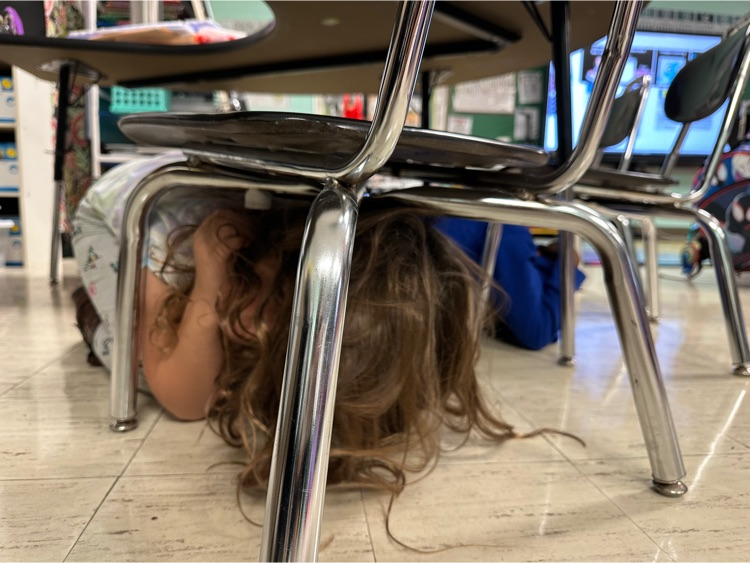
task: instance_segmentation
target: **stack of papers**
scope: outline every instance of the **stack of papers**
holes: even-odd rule
[[[246,37],[245,33],[224,28],[212,20],[184,20],[173,22],[159,22],[152,24],[136,24],[112,27],[90,31],[75,31],[68,34],[68,38],[160,45],[189,45],[224,42]]]

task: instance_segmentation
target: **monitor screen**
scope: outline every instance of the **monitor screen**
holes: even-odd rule
[[[636,136],[634,155],[665,155],[670,152],[680,128],[679,124],[668,119],[664,113],[664,99],[668,88],[676,74],[688,61],[717,44],[721,38],[717,36],[638,31],[635,35],[630,54],[624,70],[620,85],[621,89],[635,77],[649,73],[653,79],[641,122]],[[581,125],[606,40],[601,39],[589,47],[572,53],[570,62],[571,80],[573,143],[577,142]],[[681,155],[704,156],[711,152],[718,134],[726,104],[721,109],[712,115],[692,125],[681,150]],[[551,151],[557,149],[554,84],[554,73],[551,67],[545,129],[545,149]],[[607,148],[605,152],[624,153],[627,139],[618,145]]]

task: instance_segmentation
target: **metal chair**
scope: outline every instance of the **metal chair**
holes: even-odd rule
[[[580,182],[597,184],[608,181],[612,174],[612,169],[599,168],[605,148],[617,145],[628,138],[626,147],[618,167],[619,171],[627,171],[630,165],[636,134],[648,96],[651,80],[650,75],[644,75],[634,79],[626,85],[623,93],[615,99],[592,166],[585,173]],[[637,219],[642,223],[642,233],[646,250],[647,292],[644,292],[646,309],[652,322],[658,321],[659,311],[658,284],[653,280],[656,269],[656,232],[654,224],[649,217],[640,215]],[[481,264],[489,276],[493,274],[502,234],[502,225],[495,223],[488,224]],[[596,206],[596,211],[612,219],[615,225],[619,229],[637,270],[638,262],[630,221],[636,217],[620,214],[602,206]],[[489,300],[489,288],[486,289],[485,301]],[[566,364],[572,363],[572,358],[560,362]],[[668,185],[676,182],[666,180],[663,184]],[[574,238],[568,244],[575,244]]]
[[[145,178],[128,202],[125,212],[118,303],[117,336],[114,349],[113,390],[113,416],[121,420],[120,430],[133,425],[135,410],[134,370],[138,357],[137,343],[132,340],[138,326],[137,307],[140,285],[141,234],[150,207],[168,188],[182,184],[248,189],[263,187],[279,191],[312,188],[317,194],[311,206],[301,253],[289,345],[270,480],[260,560],[316,560],[322,510],[338,363],[352,247],[359,203],[364,194],[365,181],[385,163],[397,144],[409,105],[435,2],[404,3],[399,10],[380,90],[380,100],[371,126],[359,150],[325,168],[273,160],[268,152],[259,170],[267,176],[276,173],[303,181],[289,182],[273,180],[254,182],[252,176],[201,164],[193,157],[183,165],[168,165]]]
[[[661,216],[695,220],[706,233],[717,279],[728,334],[734,375],[750,376],[750,352],[730,254],[720,222],[708,213],[693,207],[693,203],[700,199],[709,188],[740,107],[747,81],[750,64],[750,18],[746,18],[729,31],[719,44],[687,63],[676,76],[667,92],[664,106],[667,117],[682,124],[673,149],[662,167],[660,176],[617,171],[608,172],[606,181],[593,182],[584,177],[574,190],[577,197],[602,205],[626,215],[634,214],[646,217]],[[712,114],[729,100],[714,148],[707,160],[706,171],[702,184],[690,194],[665,193],[664,187],[679,155],[679,151],[691,124]],[[653,270],[650,274],[656,284],[656,276]]]
[[[622,94],[615,99],[607,123],[605,130],[599,145],[599,150],[593,166],[584,175],[582,182],[595,177],[606,170],[600,168],[601,161],[604,153],[604,149],[617,145],[627,138],[628,142],[618,167],[619,171],[627,171],[630,167],[635,140],[635,136],[642,118],[649,93],[652,79],[650,75],[643,75],[633,79],[626,85]]]
[[[625,149],[615,172],[627,172],[630,167],[636,136],[648,98],[652,79],[651,75],[643,75],[634,79],[626,85],[624,91],[614,102],[600,146],[595,164],[584,175],[580,182],[581,185],[603,185],[612,181],[613,169],[600,167],[605,148],[615,146],[627,139]],[[637,271],[639,263],[631,225],[633,220],[641,222],[641,235],[644,245],[646,280],[644,295],[646,309],[650,322],[657,323],[660,317],[660,305],[658,279],[658,263],[657,240],[658,235],[655,224],[649,216],[617,213],[603,206],[596,206],[595,210],[611,218],[620,231],[629,250]],[[656,177],[654,183],[664,186],[672,185],[677,182],[669,178]]]
[[[204,118],[187,116],[136,116],[123,120],[123,129],[137,140],[182,147],[186,155],[184,164],[169,164],[145,177],[128,202],[124,218],[112,393],[113,429],[126,430],[135,426],[137,342],[132,341],[137,332],[143,233],[149,208],[170,188],[187,185],[265,190],[314,196],[303,241],[268,495],[261,553],[262,560],[315,560],[326,476],[341,335],[358,201],[367,193],[367,179],[377,171],[426,180],[459,178],[465,189],[431,187],[385,193],[379,197],[393,197],[435,206],[451,214],[512,223],[543,220],[588,237],[602,253],[605,271],[612,283],[608,286],[651,465],[654,488],[663,495],[678,496],[687,490],[681,481],[685,473],[632,263],[617,231],[599,215],[578,204],[552,201],[548,196],[575,183],[592,162],[634,32],[639,3],[618,2],[610,28],[610,37],[584,122],[585,136],[589,138],[555,172],[521,173],[518,164],[539,165],[547,156],[534,149],[518,149],[499,143],[422,130],[402,130],[432,9],[431,1],[403,4],[394,32],[372,124],[320,118],[261,114],[229,114]],[[300,151],[279,152],[265,143],[271,139],[288,147],[304,136]],[[472,164],[481,150],[487,151],[478,164],[494,170],[478,170]],[[503,175],[495,165],[514,165],[514,174]],[[476,189],[474,178],[485,179],[491,190]]]
[[[679,457],[679,448],[666,412],[666,395],[661,381],[652,338],[646,317],[638,279],[629,253],[621,236],[611,223],[587,207],[577,203],[557,200],[554,195],[576,184],[594,161],[630,43],[639,7],[634,4],[625,6],[619,5],[611,25],[607,47],[584,119],[579,144],[568,158],[556,169],[509,169],[494,173],[470,170],[453,171],[425,169],[412,176],[407,170],[404,174],[437,184],[458,184],[462,189],[428,186],[390,192],[382,196],[435,207],[451,215],[498,223],[522,225],[539,224],[585,236],[600,253],[609,295],[629,375],[632,381],[636,404],[651,462],[654,488],[661,494],[678,497],[687,490],[676,475],[685,475]],[[649,411],[657,419],[647,419]],[[620,10],[630,11],[626,17]]]

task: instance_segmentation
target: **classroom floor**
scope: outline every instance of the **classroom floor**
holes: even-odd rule
[[[405,549],[387,537],[384,520],[387,495],[357,490],[329,490],[326,500],[320,559],[326,561],[750,561],[750,380],[729,375],[730,358],[711,268],[687,284],[674,268],[662,270],[663,322],[653,330],[687,470],[688,494],[680,499],[667,499],[651,491],[649,467],[599,269],[590,266],[588,279],[578,299],[577,368],[558,368],[554,345],[540,352],[523,352],[495,342],[485,343],[480,371],[504,417],[523,431],[545,426],[573,432],[587,442],[586,448],[568,438],[550,435],[493,446],[473,441],[461,450],[445,454],[432,474],[407,489],[394,505],[391,521],[392,534],[413,549]],[[51,290],[44,277],[29,278],[14,269],[0,272],[0,561],[257,561],[261,531],[243,518],[234,495],[237,466],[216,463],[242,459],[200,423],[175,423],[148,397],[140,397],[140,426],[128,434],[114,434],[108,430],[108,378],[101,369],[87,367],[69,295],[77,283],[67,260],[65,283]],[[242,496],[242,506],[251,519],[261,520],[263,497]],[[742,301],[750,316],[750,287],[742,286]],[[416,551],[453,547],[435,554]]]

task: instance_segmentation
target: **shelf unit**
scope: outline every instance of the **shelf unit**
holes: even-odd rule
[[[16,115],[15,123],[0,122],[0,142],[14,142],[17,150],[18,178],[18,192],[0,192],[0,216],[12,216],[20,220],[20,233],[13,233],[11,252],[9,256],[12,265],[22,265],[25,270],[35,273],[48,273],[52,234],[50,228],[54,187],[52,179],[53,145],[54,134],[52,125],[55,84],[40,80],[22,70],[0,64],[0,76],[10,76],[13,80]]]
[[[0,220],[11,220],[15,223],[11,231],[10,247],[5,254],[5,263],[0,266],[22,266],[23,262],[21,229],[20,220],[20,208],[18,167],[16,142],[16,133],[17,121],[14,110],[12,117],[8,117],[8,110],[11,109],[9,101],[15,98],[15,89],[11,92],[6,92],[4,87],[0,101],[3,105],[3,112],[0,124]],[[9,66],[0,64],[0,77],[9,77],[13,79],[13,69]],[[14,121],[5,121],[12,118]]]

